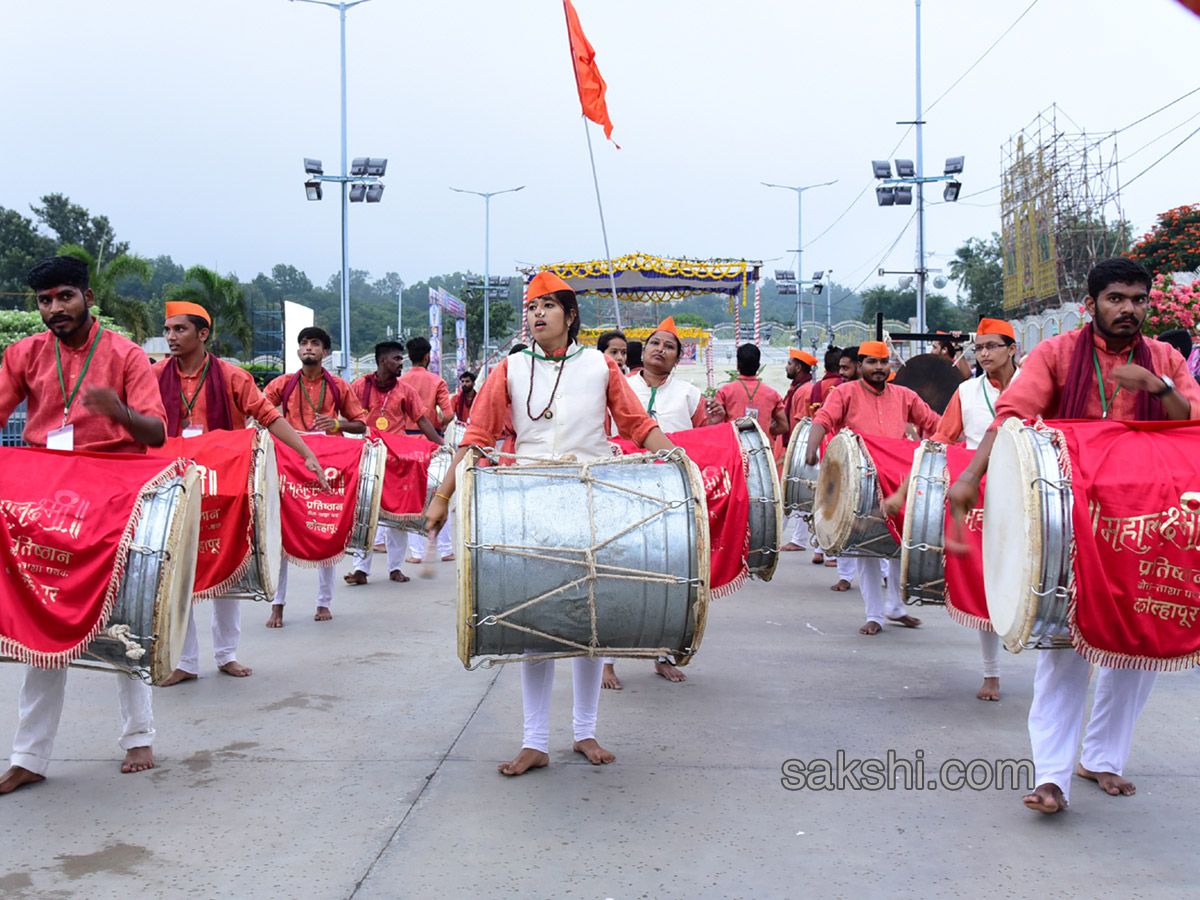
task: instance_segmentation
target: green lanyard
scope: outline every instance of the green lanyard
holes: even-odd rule
[[[1109,407],[1109,402],[1105,392],[1101,371],[1095,346],[1093,346],[1093,359],[1096,373],[1103,413],[1102,418],[1107,419]],[[1136,347],[1130,349],[1130,352],[1125,365],[1131,364],[1136,348]],[[1118,384],[1112,396],[1112,402],[1115,404],[1116,397],[1120,390],[1120,385]]]
[[[757,391],[761,386],[762,383],[760,379],[755,387],[753,394],[746,385],[746,382],[739,378],[738,380],[742,385],[748,396],[748,404],[752,404]]]
[[[987,375],[986,373],[980,376],[981,386],[984,398],[992,418],[995,419],[995,413],[993,405],[988,395],[988,382]]]
[[[201,374],[199,384],[190,401],[188,400],[181,387],[180,395],[183,403],[186,408],[186,412],[189,419],[195,402],[205,382],[211,359],[210,355],[206,354],[204,367]]]
[[[654,410],[654,406],[656,397],[657,387],[651,385],[649,402],[647,409],[647,414],[653,416]]]
[[[56,358],[58,377],[64,401],[63,427],[66,425],[70,407],[81,386],[89,367],[94,353],[99,342],[103,327],[97,324],[97,332],[86,358],[83,368],[75,385],[68,397],[61,358],[60,340],[55,339]]]
[[[305,386],[303,376],[301,379],[300,385],[305,398],[314,412],[314,417],[313,424],[315,427],[315,418],[320,415],[320,409],[323,405],[326,394],[326,387],[327,383],[322,375],[322,380],[321,389],[318,402],[314,404]],[[301,421],[303,426],[303,415],[301,409]]]

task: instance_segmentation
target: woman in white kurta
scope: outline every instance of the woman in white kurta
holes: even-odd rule
[[[580,323],[576,296],[567,283],[553,273],[542,272],[529,283],[525,313],[534,346],[504,360],[485,380],[472,409],[472,417],[460,449],[426,515],[431,532],[436,532],[446,520],[449,501],[455,489],[455,470],[470,445],[495,446],[509,410],[516,435],[515,454],[519,457],[559,458],[570,454],[579,459],[611,457],[605,426],[606,413],[611,415],[621,435],[653,452],[674,447],[642,409],[614,361],[593,348],[581,347],[576,341]],[[514,759],[499,766],[501,774],[516,775],[548,765],[550,700],[555,661],[541,660],[521,663],[524,722],[523,747]],[[572,658],[574,702],[574,749],[595,765],[611,763],[615,756],[596,742],[595,733],[601,678],[601,660],[582,657]]]

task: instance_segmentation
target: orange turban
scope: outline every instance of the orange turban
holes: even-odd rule
[[[816,357],[802,350],[793,349],[789,349],[789,357],[814,367],[817,363]]]
[[[165,305],[165,317],[168,319],[175,316],[188,315],[196,316],[203,319],[211,326],[211,318],[208,312],[201,306],[195,303],[183,301],[168,301]]]
[[[527,298],[536,298],[560,291],[574,291],[568,283],[555,273],[551,271],[541,271],[529,282],[526,293]]]
[[[980,335],[993,334],[1006,336],[1015,341],[1015,333],[1012,325],[1006,321],[990,318],[983,318],[978,322],[976,334]]]
[[[678,339],[679,335],[674,321],[673,316],[669,316],[660,322],[654,330],[654,332],[662,331],[670,333]]]
[[[868,341],[862,343],[858,349],[858,355],[865,357],[885,359],[891,358],[886,344],[881,341]]]

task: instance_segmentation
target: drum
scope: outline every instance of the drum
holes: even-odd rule
[[[783,468],[783,511],[789,515],[799,513],[806,516],[811,516],[820,465],[808,466],[805,461],[807,446],[812,423],[812,419],[804,418],[797,423],[788,442]]]
[[[458,468],[459,513],[455,531],[458,566],[458,652],[464,665],[525,659],[586,656],[655,658],[672,654],[684,666],[701,645],[709,598],[710,556],[707,507],[700,470],[678,449],[662,454],[599,459],[583,464],[564,461],[515,466],[481,466],[473,453]]]
[[[778,564],[780,537],[783,531],[783,510],[780,501],[780,487],[770,439],[755,418],[744,417],[735,421],[739,441],[747,459],[746,478],[750,500],[747,563],[749,573],[763,581],[770,581]]]
[[[157,684],[169,677],[181,657],[191,605],[200,530],[201,498],[200,479],[196,467],[189,465],[182,476],[177,476],[144,497],[113,609],[101,633],[91,642],[81,659],[99,662]]]
[[[448,428],[445,438],[446,443],[431,454],[429,462],[427,481],[427,494],[424,508],[427,509],[433,498],[434,492],[438,490],[448,472],[456,451],[450,448],[451,433]],[[406,517],[402,519],[383,514],[383,524],[388,527],[424,536],[426,531],[424,514],[418,518]]]
[[[360,459],[355,521],[347,547],[347,552],[356,551],[370,553],[373,549],[379,518],[384,475],[386,466],[386,447],[380,440],[365,440]]]
[[[457,449],[461,444],[464,437],[467,425],[455,418],[447,425],[443,437],[445,447],[453,451]]]
[[[814,530],[818,545],[830,556],[893,558],[899,555],[900,548],[887,526],[881,510],[881,490],[875,466],[859,437],[848,429],[843,429],[829,443],[822,458],[814,503]]]
[[[900,593],[904,602],[909,605],[944,604],[945,571],[944,566],[944,534],[948,477],[944,445],[924,440],[915,452],[906,500],[900,559]]]
[[[1057,449],[1049,436],[1011,417],[998,429],[989,460],[988,483],[983,512],[984,583],[990,620],[1009,651],[1071,646],[1068,633],[1069,585],[1072,576],[1071,551],[1073,540],[1071,479],[1061,471]]]
[[[250,498],[252,523],[251,543],[252,547],[251,565],[245,574],[228,593],[228,596],[239,596],[259,600],[271,600],[275,592],[277,574],[280,570],[282,550],[280,502],[278,470],[274,441],[269,432],[260,429],[254,444],[251,477],[253,491]]]

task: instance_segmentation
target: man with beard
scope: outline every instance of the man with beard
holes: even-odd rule
[[[812,373],[817,361],[816,357],[802,350],[790,349],[786,372],[792,384],[784,398],[784,410],[788,420],[788,434],[781,437],[784,453],[791,435],[800,421],[809,416],[807,398],[811,395],[813,382]],[[792,538],[779,549],[786,552],[801,551],[810,546],[811,537],[803,516],[796,514],[789,520],[792,524]],[[836,378],[836,364],[831,367],[826,353],[826,373],[832,372]],[[823,562],[823,555],[818,553],[814,555],[814,563]]]

